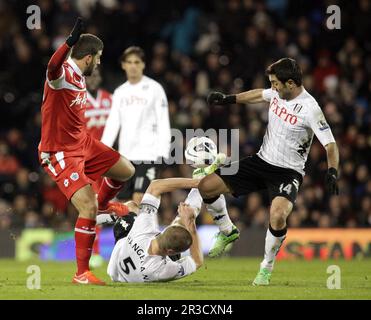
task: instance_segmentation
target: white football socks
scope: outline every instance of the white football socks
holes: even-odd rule
[[[215,224],[218,226],[220,231],[226,235],[230,234],[232,230],[233,226],[232,220],[231,222],[227,209],[226,202],[224,195],[220,195],[218,199],[212,203],[210,204],[206,204],[206,207],[208,211],[212,216]]]
[[[275,237],[271,232],[269,228],[268,229],[266,234],[265,243],[265,249],[264,258],[260,265],[261,268],[265,268],[269,270],[271,272],[273,269],[274,264],[276,256],[282,244],[286,237],[286,233],[285,235],[279,237]]]
[[[194,188],[192,188],[189,193],[185,201],[185,203],[191,206],[195,210],[195,214],[196,218],[197,218],[201,210],[203,200],[200,194],[198,189]]]

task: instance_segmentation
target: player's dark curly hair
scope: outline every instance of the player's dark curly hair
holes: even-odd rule
[[[294,81],[297,86],[301,86],[302,84],[302,72],[299,66],[295,60],[290,58],[282,58],[269,66],[266,71],[267,76],[268,75],[275,75],[282,83],[286,83],[290,79]]]
[[[96,55],[101,49],[102,51],[104,46],[102,40],[100,39],[96,36],[92,34],[82,34],[79,39],[77,43],[72,47],[71,58],[80,59],[81,59],[87,55]]]

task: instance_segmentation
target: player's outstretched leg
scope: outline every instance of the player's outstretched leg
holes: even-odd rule
[[[284,240],[285,240],[287,231],[286,220],[288,216],[292,210],[293,206],[290,201],[283,197],[277,197],[273,200],[270,212],[270,222],[269,227],[266,234],[265,243],[265,249],[264,258],[260,265],[260,270],[252,283],[256,286],[269,285],[271,277],[276,256],[278,253]]]
[[[236,226],[234,226],[229,217],[224,196],[221,194],[230,192],[229,189],[221,178],[216,173],[212,173],[201,180],[198,189],[199,189],[204,202],[206,205],[208,210],[212,215],[215,223],[219,226],[220,232],[217,234],[215,243],[209,252],[209,257],[217,257],[224,253],[227,246],[239,238],[239,231]]]
[[[110,200],[114,198],[124,186],[125,182],[133,176],[135,172],[135,168],[134,167],[129,160],[122,156],[121,156],[118,162],[114,165],[104,174],[105,178],[103,180],[98,194],[99,214],[104,213],[113,213],[116,215],[121,217],[127,215],[129,211],[126,205],[120,202],[111,202]]]

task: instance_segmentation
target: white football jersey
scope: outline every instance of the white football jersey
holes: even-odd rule
[[[263,90],[263,99],[270,102],[268,124],[261,148],[258,153],[258,156],[268,163],[276,166],[295,170],[304,176],[304,169],[314,135],[315,134],[323,146],[335,141],[329,125],[327,123],[322,111],[314,98],[304,89],[296,98],[289,101],[281,99],[276,91],[271,89]]]
[[[174,262],[168,256],[164,257],[156,255],[149,255],[148,251],[151,241],[160,233],[158,224],[157,213],[160,203],[159,199],[147,193],[146,192],[142,200],[139,213],[127,237],[120,239],[116,244],[114,248],[108,265],[107,272],[113,281],[120,282],[143,282],[168,281],[178,279],[188,275],[196,271],[196,265],[192,257],[188,256]]]
[[[110,147],[113,145],[120,130],[118,145],[119,152],[131,161],[154,161],[160,157],[168,158],[170,153],[171,133],[168,105],[167,97],[163,88],[159,83],[149,77],[143,76],[141,80],[136,84],[132,84],[127,81],[115,90],[112,97],[112,106],[101,140],[105,144]]]

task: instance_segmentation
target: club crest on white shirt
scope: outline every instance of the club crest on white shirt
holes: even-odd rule
[[[302,105],[297,103],[297,105],[296,103],[293,109],[294,113],[298,114],[299,112],[300,114],[300,110],[301,112],[303,106]]]

